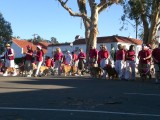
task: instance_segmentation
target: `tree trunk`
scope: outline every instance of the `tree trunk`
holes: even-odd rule
[[[141,17],[141,18],[143,22],[144,33],[143,42],[144,43],[146,44],[148,41],[149,29],[149,25],[146,19],[146,16],[142,14]]]
[[[96,49],[97,44],[97,40],[98,30],[98,11],[97,6],[94,6],[94,8],[92,8],[91,15],[91,23],[89,24],[88,22],[86,25],[85,38],[86,36],[86,60],[88,63],[89,59],[89,54],[90,46],[94,46]]]
[[[89,52],[90,48],[89,43],[90,29],[88,28],[90,28],[90,24],[84,20],[85,30],[85,34],[86,48],[86,52],[85,50],[86,54],[86,61],[90,60],[89,59]]]
[[[96,5],[92,7],[94,8],[91,10],[91,18],[90,33],[89,42],[89,46],[92,46],[96,48],[97,44],[98,29],[98,16],[99,18],[98,13],[98,9]]]
[[[151,43],[153,46],[155,43],[154,44],[152,40],[155,38],[156,38],[157,28],[157,27],[159,20],[159,15],[160,13],[158,9],[157,12],[156,10],[152,17],[150,31],[149,30],[148,42]]]

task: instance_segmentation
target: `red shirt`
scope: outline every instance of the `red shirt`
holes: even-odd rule
[[[101,59],[105,58],[106,60],[109,56],[109,52],[106,50],[104,51],[102,51],[101,55]]]
[[[155,48],[152,52],[152,56],[157,60],[158,60],[159,63],[160,61],[160,48]],[[155,64],[157,64],[157,62],[153,59]]]
[[[45,62],[45,63],[47,67],[51,67],[51,59],[49,57]]]
[[[33,57],[32,54],[33,56],[33,51],[32,50],[28,50],[28,53],[30,54],[26,54],[25,58],[26,60],[30,60],[31,61]]]
[[[86,58],[86,54],[84,52],[80,52],[82,53],[79,53],[78,57],[79,61],[81,59],[85,59]]]
[[[116,55],[116,60],[124,60],[125,53],[124,50],[117,50]]]
[[[94,49],[90,49],[89,53],[89,57],[92,58],[96,58],[98,54],[98,50]]]
[[[100,63],[101,58],[102,54],[102,50],[101,49],[98,53],[98,61],[96,62]]]
[[[129,51],[129,49],[126,53],[126,60],[133,61],[134,61],[135,55],[135,51],[133,50]]]
[[[142,50],[140,51],[139,52],[138,57],[139,59],[139,63],[146,64],[150,63],[149,62],[149,60],[143,60],[143,58],[145,58],[149,56],[150,54],[151,56],[151,52],[148,50]]]
[[[76,54],[72,54],[72,58],[74,62],[78,60],[78,56]]]
[[[14,50],[11,48],[7,49],[7,50],[5,54],[5,59],[12,60],[14,60]]]
[[[57,60],[62,60],[63,56],[63,53],[61,51],[60,53],[56,53],[54,56],[54,60],[56,61]]]
[[[41,51],[37,51],[36,57],[36,61],[41,62],[43,59],[43,52]]]

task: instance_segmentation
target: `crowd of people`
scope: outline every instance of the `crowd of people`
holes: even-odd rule
[[[142,49],[139,52],[137,56],[134,49],[135,48],[134,45],[130,45],[129,49],[127,51],[126,46],[119,44],[117,50],[112,49],[111,51],[108,51],[105,45],[101,45],[100,48],[99,53],[98,50],[96,48],[92,48],[91,46],[90,55],[90,59],[93,64],[94,64],[98,63],[99,67],[101,67],[103,70],[105,66],[109,64],[115,69],[118,74],[118,78],[119,80],[123,79],[128,80],[135,80],[136,76],[136,59],[137,57],[139,61],[138,66],[138,72],[142,78],[147,76],[147,74],[150,80],[152,76],[150,70],[152,64],[154,65],[155,79],[155,80],[157,83],[160,78],[160,44],[154,49],[153,50],[150,44],[145,45],[145,44],[142,45]],[[105,79],[106,75],[105,70],[103,76]]]
[[[60,75],[62,74],[62,64],[78,67],[76,76],[77,75],[83,76],[82,70],[83,71],[87,65],[89,70],[93,67],[99,67],[103,69],[108,65],[111,65],[116,71],[118,75],[118,79],[121,80],[123,79],[128,80],[135,80],[136,76],[136,63],[135,61],[137,57],[139,61],[138,66],[138,71],[141,77],[148,74],[148,75],[150,79],[152,77],[150,72],[150,68],[152,64],[154,64],[155,76],[155,80],[157,83],[160,78],[160,42],[157,48],[152,49],[150,45],[149,44],[147,45],[143,44],[141,49],[137,56],[134,49],[135,47],[134,45],[130,45],[128,50],[127,48],[119,43],[118,48],[116,51],[113,46],[110,52],[105,45],[100,45],[99,51],[96,47],[90,46],[89,57],[89,59],[86,63],[86,53],[80,48],[77,55],[74,51],[71,52],[67,50],[66,53],[62,53],[61,48],[57,47],[55,51],[53,51],[53,53],[52,57],[46,56],[44,59],[44,54],[41,46],[37,44],[37,50],[33,51],[31,46],[27,45],[27,52],[24,52],[24,62],[25,69],[27,72],[27,74],[31,76],[32,72],[32,65],[34,62],[37,66],[37,69],[35,74],[33,75],[36,77],[39,75],[41,66],[44,65],[57,71],[57,74]],[[6,44],[6,49],[3,55],[1,55],[1,59],[5,59],[5,68],[6,68],[4,73],[3,76],[7,76],[8,74],[8,69],[11,68],[13,69],[13,76],[17,76],[16,70],[14,66],[15,65],[14,60],[14,51],[10,46],[10,44]],[[107,73],[104,69],[102,77],[105,78],[107,77]],[[143,73],[147,73],[147,74],[143,74]],[[79,73],[77,72],[80,71]]]

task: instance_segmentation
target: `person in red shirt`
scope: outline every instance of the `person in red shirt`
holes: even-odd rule
[[[54,55],[54,58],[55,66],[54,66],[56,71],[58,72],[58,75],[61,75],[61,71],[62,73],[61,68],[61,64],[63,61],[63,57],[64,59],[63,53],[62,53],[60,48],[58,47],[57,46],[56,51]]]
[[[90,46],[89,57],[89,61],[90,67],[95,66],[93,65],[97,64],[98,58],[98,50],[92,46]]]
[[[147,68],[150,69],[150,60],[149,60],[151,57],[151,53],[147,46],[143,44],[142,46],[142,50],[140,51],[139,51],[138,55],[139,63],[138,68],[140,75],[140,77],[143,69],[143,68]]]
[[[73,51],[72,54],[72,65],[78,67],[78,58],[77,53],[76,55]]]
[[[84,69],[85,63],[86,55],[83,51],[81,47],[79,50],[78,59],[79,60],[78,64],[78,68],[80,72],[81,77],[82,75],[82,73]]]
[[[158,83],[160,79],[160,42],[158,46],[158,47],[154,49],[153,49],[152,53],[152,57],[154,62],[155,76],[155,82]]]
[[[35,74],[34,77],[37,77],[39,74],[40,68],[42,64],[43,60],[43,56],[44,54],[41,46],[39,45],[37,45],[37,49],[35,57],[36,57],[36,61],[37,69]]]
[[[16,76],[17,75],[15,67],[14,59],[15,53],[14,55],[14,51],[11,47],[10,44],[6,44],[6,49],[4,53],[5,54],[0,57],[5,60],[5,69],[6,67],[5,72],[3,75],[4,76],[8,76],[8,68],[12,68],[14,72],[12,75],[12,76]]]
[[[51,66],[51,58],[48,56],[46,56],[45,64],[49,69]]]
[[[100,49],[98,53],[98,61],[97,61],[99,68],[100,66],[101,57],[102,51],[102,46],[104,45],[100,45]]]
[[[116,56],[115,69],[117,71],[119,80],[123,79],[122,78],[123,72],[125,61],[125,53],[122,45],[120,43],[118,46],[118,50],[116,52]]]
[[[136,57],[134,49],[134,45],[130,45],[128,52],[127,50],[126,53],[125,57],[126,61],[126,66],[125,75],[125,79],[127,80],[131,79],[129,80],[135,80],[135,55]],[[131,69],[131,76],[130,73],[130,67]]]
[[[25,56],[25,65],[24,65],[26,72],[27,70],[28,75],[26,76],[31,76],[32,72],[31,74],[32,67],[33,53],[32,47],[28,45],[27,48],[27,52],[24,52]]]
[[[101,58],[100,62],[100,66],[103,70],[107,65],[108,63],[109,53],[106,46],[104,45],[103,44],[101,54],[100,58]],[[105,79],[107,74],[105,70],[103,72],[103,78]]]
[[[106,46],[104,45],[103,44],[101,54],[100,58],[101,58],[100,62],[100,66],[103,70],[104,66],[105,68],[108,63],[109,53]]]

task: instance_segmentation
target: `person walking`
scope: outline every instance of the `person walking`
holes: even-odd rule
[[[37,45],[37,49],[35,57],[36,57],[36,61],[37,69],[35,74],[34,77],[37,77],[39,74],[40,68],[42,64],[43,60],[43,57],[44,53],[41,46],[39,45]]]
[[[5,60],[5,66],[6,68],[4,73],[3,76],[8,76],[8,71],[10,67],[13,71],[13,72],[12,76],[16,76],[17,75],[15,67],[14,59],[15,53],[14,55],[14,51],[11,47],[10,44],[6,44],[5,47],[6,45],[6,49],[3,56],[0,58]]]

